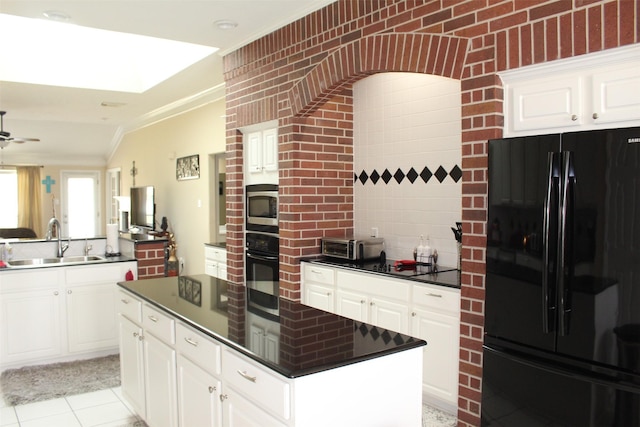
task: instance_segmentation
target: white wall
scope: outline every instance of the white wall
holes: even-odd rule
[[[457,247],[451,227],[461,220],[461,171],[457,181],[449,174],[456,166],[461,169],[461,102],[459,81],[431,75],[406,73],[380,73],[359,81],[354,86],[354,172],[358,177],[364,171],[368,178],[363,184],[359,179],[354,183],[355,227],[356,235],[371,235],[371,227],[379,228],[379,236],[385,238],[387,257],[391,259],[413,259],[413,247],[418,246],[420,235],[429,236],[431,247],[439,252],[439,265],[455,267],[457,263]],[[426,166],[433,174],[426,184],[420,176],[412,183],[406,176],[412,168],[420,174]],[[381,176],[386,169],[392,175],[388,184],[381,178],[374,184],[370,177],[375,170]],[[393,176],[399,168],[404,174],[404,178],[399,184]],[[447,174],[441,182],[435,176],[441,166]]]
[[[131,172],[133,160],[138,171],[135,179],[135,186],[153,185],[156,189],[156,220],[158,229],[163,216],[167,217],[170,229],[175,235],[177,242],[177,256],[185,260],[184,274],[197,274],[204,273],[204,243],[210,242],[210,224],[209,217],[217,208],[216,200],[209,200],[210,188],[209,154],[225,151],[225,106],[224,99],[167,119],[125,135],[117,150],[109,161],[108,168],[121,168],[122,182],[121,195],[128,195],[133,182]],[[176,158],[189,156],[199,154],[200,166],[200,179],[176,181]],[[217,177],[213,177],[213,185],[217,185]]]

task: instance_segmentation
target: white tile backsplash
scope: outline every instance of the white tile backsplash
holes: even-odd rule
[[[457,246],[451,229],[461,218],[461,178],[457,182],[448,174],[456,166],[461,167],[461,102],[459,81],[430,75],[406,73],[380,73],[354,83],[354,172],[358,177],[363,170],[369,177],[374,170],[380,175],[387,169],[393,176],[399,168],[406,176],[412,166],[419,175],[425,166],[434,174],[441,165],[446,171],[447,177],[441,182],[433,175],[426,184],[419,176],[412,184],[406,177],[399,183],[393,178],[386,184],[381,178],[375,185],[369,178],[363,185],[359,180],[354,183],[355,225],[356,235],[371,235],[371,227],[378,227],[380,236],[385,238],[387,255],[390,259],[407,259],[413,257],[413,248],[418,245],[420,235],[429,236],[431,247],[439,251],[439,265],[456,267],[457,261]]]

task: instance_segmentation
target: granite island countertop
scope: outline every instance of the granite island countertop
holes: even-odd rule
[[[274,329],[279,330],[279,348],[276,360],[270,360],[250,349],[250,327],[248,319],[259,314],[247,309],[245,288],[208,275],[193,275],[121,282],[119,286],[191,326],[288,378],[295,378],[427,345],[423,340],[322,311],[290,300],[280,299],[280,314]],[[261,317],[261,323],[270,320]]]

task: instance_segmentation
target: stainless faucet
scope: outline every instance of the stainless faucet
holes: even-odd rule
[[[62,258],[65,252],[69,247],[70,241],[70,237],[68,243],[63,245],[61,241],[61,227],[60,223],[56,217],[52,217],[48,224],[48,228],[46,236],[46,240],[51,240],[54,226],[56,227],[57,241],[58,245],[57,246],[57,257]]]

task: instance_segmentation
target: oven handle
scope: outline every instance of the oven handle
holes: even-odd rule
[[[269,256],[255,255],[248,252],[246,254],[248,258],[265,261],[278,261],[279,257],[277,256]]]

